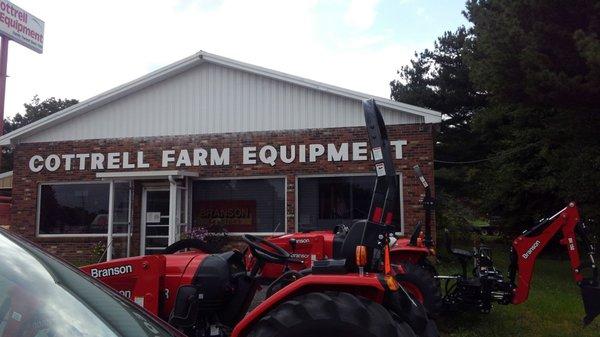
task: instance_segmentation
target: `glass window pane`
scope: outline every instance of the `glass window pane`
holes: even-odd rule
[[[230,232],[285,232],[285,184],[283,178],[273,179],[250,179],[228,180],[200,180],[194,182],[193,191],[193,226],[209,228],[214,225],[220,225],[224,227]]]
[[[170,194],[169,190],[149,190],[147,193],[147,203],[146,207],[148,212],[160,212],[162,216],[169,216],[169,212]]]
[[[87,183],[81,184],[64,184],[42,185],[40,195],[39,234],[107,234],[109,191],[109,184]]]
[[[114,206],[113,229],[113,233],[127,233],[128,226],[129,222],[129,217],[130,197],[129,199],[130,183],[114,183]]]
[[[340,224],[350,224],[354,221],[367,218],[373,189],[376,177],[372,175],[367,176],[347,176],[302,178],[298,178],[298,226],[300,231],[313,230],[326,230],[331,229]],[[394,221],[399,223],[400,217],[398,213]]]

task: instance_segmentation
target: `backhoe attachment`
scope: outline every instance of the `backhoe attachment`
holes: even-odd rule
[[[534,265],[538,255],[548,243],[558,232],[562,232],[561,245],[566,247],[570,260],[573,277],[581,289],[584,307],[586,315],[583,320],[584,324],[588,324],[600,314],[600,289],[598,279],[598,271],[595,261],[595,248],[590,239],[590,235],[587,226],[582,220],[575,203],[571,201],[569,205],[551,217],[543,220],[531,229],[526,231],[513,241],[512,254],[512,262],[509,274],[511,282],[515,287],[512,303],[517,304],[524,302],[528,296]],[[578,238],[581,240],[582,246],[588,257],[585,262],[581,261]],[[588,276],[583,275],[585,271],[590,271]]]
[[[449,310],[459,308],[466,309],[475,308],[484,314],[490,312],[493,302],[501,304],[520,304],[527,300],[535,264],[537,257],[554,236],[561,232],[560,244],[566,247],[569,256],[573,277],[581,291],[585,314],[582,322],[586,325],[590,323],[600,314],[600,290],[598,272],[595,260],[595,247],[592,242],[587,225],[582,221],[575,203],[571,202],[568,206],[549,218],[543,219],[534,227],[524,232],[514,240],[511,249],[511,261],[507,280],[500,271],[494,267],[490,249],[485,246],[481,246],[470,251],[452,248],[449,239],[446,240],[448,247],[448,252],[459,260],[463,266],[462,274],[446,276],[435,276],[439,279],[446,280],[446,295],[444,299],[444,303]],[[469,260],[474,260],[473,277],[469,277],[466,267]],[[580,244],[587,257],[582,263],[579,248]]]

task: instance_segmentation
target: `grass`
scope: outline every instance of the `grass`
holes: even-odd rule
[[[600,336],[600,317],[587,327],[583,327],[582,322],[584,311],[579,288],[575,283],[570,272],[570,265],[568,261],[548,258],[541,258],[537,261],[528,300],[524,303],[519,305],[505,305],[495,304],[490,314],[482,314],[475,312],[444,315],[438,319],[438,326],[443,337],[484,337],[533,336],[556,337],[585,337]],[[500,270],[507,272],[508,254],[500,254],[507,249],[495,249],[495,262]],[[458,272],[458,263],[446,260],[440,268],[440,273]]]

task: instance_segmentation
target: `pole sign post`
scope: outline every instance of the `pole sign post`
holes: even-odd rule
[[[0,0],[0,34],[38,53],[42,53],[43,49],[44,31],[44,22],[26,11],[6,0]]]
[[[7,67],[8,50],[9,40],[12,40],[40,54],[43,52],[44,30],[44,22],[26,11],[6,0],[0,0],[0,102],[0,135],[4,134],[4,108],[6,87]]]

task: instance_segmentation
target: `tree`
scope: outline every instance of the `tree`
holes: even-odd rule
[[[395,100],[429,108],[443,113],[440,130],[436,138],[436,158],[443,161],[456,161],[467,160],[484,155],[487,151],[485,143],[477,141],[479,136],[472,131],[471,122],[474,115],[486,106],[486,94],[476,90],[470,79],[469,69],[464,56],[471,51],[472,37],[470,30],[462,26],[454,32],[445,32],[435,43],[433,50],[425,50],[416,54],[410,65],[404,67],[399,71],[400,79],[391,82],[391,97]],[[439,195],[443,194],[453,196],[469,197],[472,201],[478,198],[477,181],[468,177],[477,177],[476,167],[447,165],[442,163],[436,163],[436,183]]]
[[[12,132],[17,129],[69,107],[78,103],[78,100],[74,99],[57,99],[53,97],[48,98],[42,101],[36,94],[30,103],[24,103],[25,110],[25,114],[17,113],[13,118],[6,118],[4,121],[4,133]],[[1,168],[2,172],[12,170],[12,148],[4,147],[2,153],[2,157]]]
[[[30,103],[24,103],[25,110],[25,114],[17,113],[13,118],[6,118],[4,121],[4,133],[12,132],[17,129],[69,107],[78,103],[79,101],[75,99],[56,99],[54,96],[41,101],[39,97],[35,95]]]
[[[528,225],[524,219],[532,220],[549,213],[571,200],[579,201],[589,213],[599,214],[600,204],[600,139],[597,134],[600,129],[600,44],[600,5],[597,1],[581,0],[567,2],[539,0],[516,1],[496,0],[472,0],[467,2],[466,17],[473,23],[473,49],[466,59],[472,81],[479,90],[487,93],[490,105],[475,116],[473,127],[484,136],[494,153],[510,153],[486,164],[488,178],[482,191],[485,195],[487,209],[501,215],[514,227]]]
[[[438,39],[434,49],[417,54],[409,66],[401,68],[400,79],[391,83],[393,99],[432,108],[444,113],[436,151],[436,159],[444,161],[475,161],[466,165],[436,164],[436,183],[441,194],[457,198],[470,197],[480,212],[500,216],[507,229],[518,231],[543,215],[551,214],[570,200],[579,201],[587,215],[600,216],[600,136],[600,38],[600,2],[589,0],[578,0],[570,2],[539,0],[469,0],[464,13],[473,26],[467,29],[461,27],[454,33],[446,33]]]

